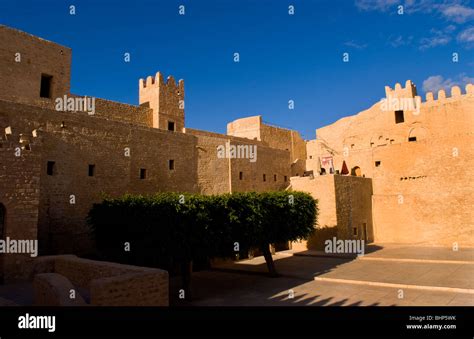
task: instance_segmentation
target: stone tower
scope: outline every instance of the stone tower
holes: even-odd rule
[[[179,132],[183,132],[185,126],[184,109],[184,80],[179,80],[178,85],[172,76],[168,77],[166,82],[159,71],[155,77],[148,76],[146,80],[142,79],[139,80],[139,101],[140,105],[148,105],[153,111],[153,127],[165,130]]]

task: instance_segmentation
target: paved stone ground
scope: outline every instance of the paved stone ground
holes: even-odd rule
[[[266,265],[263,257],[237,262],[227,262],[219,264],[215,270],[195,272],[192,278],[193,302],[178,300],[179,277],[170,280],[171,305],[222,306],[300,306],[304,305],[325,306],[474,306],[474,294],[466,292],[473,291],[474,270],[473,249],[454,252],[449,249],[412,247],[389,245],[376,247],[362,258],[352,259],[337,257],[322,257],[317,253],[294,253],[290,251],[278,252],[274,257],[276,266],[281,276],[277,278],[268,278]],[[32,304],[33,294],[31,283],[18,284],[0,286],[0,306],[14,302],[20,305]],[[403,284],[417,286],[417,288],[374,286],[373,283]],[[433,287],[447,289],[442,291],[432,290]],[[319,281],[314,278],[330,279]],[[400,290],[404,291],[401,299]]]
[[[275,278],[266,277],[266,266],[263,257],[237,262],[228,262],[217,265],[217,270],[193,273],[193,300],[190,305],[229,306],[332,305],[351,306],[359,305],[400,306],[474,306],[474,263],[472,259],[474,251],[470,249],[456,252],[442,248],[428,248],[385,245],[364,257],[354,260],[337,257],[322,257],[317,254],[295,255],[291,251],[279,252],[274,256],[276,268],[282,276]],[[379,284],[400,284],[404,287],[376,286]],[[183,305],[188,303],[174,299],[174,305]],[[328,279],[324,281],[314,280],[314,277]],[[293,290],[294,298],[288,298]],[[399,299],[401,289],[404,297]]]
[[[317,281],[306,281],[301,279],[284,277],[270,278],[262,275],[211,271],[193,273],[193,301],[189,303],[174,299],[173,305],[178,306],[295,306],[464,306],[474,306],[474,295],[448,292],[439,292],[405,289],[403,293],[403,298],[399,298],[399,289],[395,288],[356,285]],[[292,292],[293,298],[289,298]]]

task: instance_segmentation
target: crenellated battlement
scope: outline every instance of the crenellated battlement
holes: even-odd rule
[[[385,86],[385,91],[387,99],[394,98],[415,98],[417,95],[417,91],[416,86],[411,80],[407,80],[405,84],[405,87],[402,87],[400,83],[396,83],[394,89],[388,86]]]
[[[158,71],[154,77],[149,76],[145,79],[139,79],[139,105],[146,104],[153,110],[153,127],[173,131],[177,131],[182,132],[184,128],[184,80],[180,79],[177,84],[174,76],[168,76],[166,81],[161,73]]]
[[[450,91],[450,96],[447,96],[446,91],[442,89],[437,92],[437,97],[435,100],[433,92],[427,92],[425,98],[427,103],[430,102],[443,101],[450,98],[457,98],[462,96],[463,94],[461,88],[458,86],[453,86]],[[474,95],[474,85],[472,84],[467,84],[465,87],[465,91],[464,95]]]
[[[407,80],[404,88],[398,82],[393,89],[388,86],[385,86],[386,98],[390,100],[391,99],[413,99],[417,102],[422,103],[431,103],[444,102],[444,100],[454,98],[459,98],[465,95],[474,95],[474,84],[468,84],[465,86],[465,90],[464,94],[459,86],[454,86],[450,89],[449,94],[443,89],[439,90],[436,94],[436,99],[433,92],[427,92],[425,96],[425,100],[422,99],[421,96],[417,95],[416,86],[411,80]]]
[[[159,72],[158,71],[154,77],[150,76],[146,77],[146,79],[139,79],[139,89],[149,88],[156,85],[157,86],[167,86],[174,87],[179,90],[180,90],[180,92],[184,91],[184,80],[180,79],[177,85],[173,76],[168,76],[165,83],[163,75]]]

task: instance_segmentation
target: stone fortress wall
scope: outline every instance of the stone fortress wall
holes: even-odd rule
[[[405,88],[398,84],[392,89],[386,86],[386,98],[419,99],[419,110],[384,110],[380,102],[354,116],[343,118],[331,125],[316,130],[317,138],[307,143],[309,157],[308,162],[317,173],[320,169],[319,158],[325,156],[333,156],[335,169],[341,170],[344,161],[350,171],[358,168],[359,174],[372,179],[373,184],[372,209],[375,241],[427,245],[450,246],[456,243],[460,246],[474,246],[473,186],[470,182],[471,172],[474,165],[473,149],[474,119],[474,86],[470,84],[466,86],[464,94],[458,86],[451,88],[451,97],[441,90],[435,100],[432,93],[427,93],[425,102],[416,96],[416,86],[407,80]]]
[[[139,107],[96,98],[95,114],[91,115],[84,111],[57,111],[55,104],[55,98],[86,98],[69,92],[70,50],[54,43],[2,26],[0,30],[0,37],[9,43],[2,44],[0,78],[4,79],[0,93],[0,136],[2,144],[7,142],[6,130],[12,130],[14,134],[8,137],[8,147],[0,148],[2,152],[0,179],[0,202],[6,206],[8,218],[5,223],[6,234],[13,234],[27,227],[22,216],[27,212],[17,207],[22,204],[7,197],[19,195],[31,186],[19,181],[30,166],[39,172],[31,175],[35,180],[36,222],[30,221],[34,227],[28,238],[39,239],[40,255],[65,253],[88,254],[94,247],[86,221],[87,214],[93,203],[101,201],[104,196],[119,196],[126,193],[149,194],[160,191],[197,192],[212,194],[254,190],[258,191],[288,188],[291,174],[290,151],[273,148],[264,142],[185,128],[182,101],[184,97],[184,81],[175,82],[171,76],[165,83],[160,73],[139,82]],[[256,147],[256,161],[245,158],[218,158],[217,147],[227,145]],[[13,161],[13,149],[20,144],[21,133],[30,145],[32,150]],[[13,82],[12,73],[18,83],[31,82],[24,92],[8,84]],[[43,75],[50,79],[48,97],[42,97]],[[61,64],[58,60],[59,50],[69,54]],[[15,62],[15,53],[21,53],[21,62]],[[35,146],[36,139],[41,143],[41,148]]]
[[[360,113],[319,129],[315,140],[304,141],[298,132],[265,124],[260,116],[239,119],[228,124],[226,135],[192,129],[185,126],[184,81],[168,77],[166,82],[160,72],[139,82],[139,106],[129,105],[97,98],[95,114],[80,111],[68,112],[55,110],[54,100],[65,95],[74,98],[84,97],[70,93],[70,71],[71,49],[4,26],[0,26],[0,145],[0,203],[7,209],[4,236],[9,234],[39,239],[40,254],[87,253],[94,248],[85,219],[92,204],[100,201],[104,195],[117,196],[127,193],[146,194],[162,191],[193,192],[213,194],[253,190],[257,191],[291,189],[307,191],[320,200],[319,226],[337,227],[338,236],[362,238],[368,241],[413,243],[449,246],[456,241],[462,246],[473,246],[472,186],[469,179],[473,162],[472,143],[474,95],[471,84],[464,95],[459,88],[453,88],[451,98],[440,92],[436,101],[430,93],[417,114],[407,111],[382,110],[379,103]],[[219,158],[217,150],[221,146],[256,147],[257,157],[255,163],[247,158]],[[341,169],[343,161],[354,175],[342,176],[335,174],[320,175],[321,157],[333,156],[335,170]],[[415,86],[408,81],[405,87],[386,88],[386,97],[417,99]],[[17,146],[30,148],[15,158],[13,153]]]

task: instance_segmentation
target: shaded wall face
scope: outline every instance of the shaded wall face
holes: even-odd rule
[[[231,164],[232,192],[259,191],[282,190],[289,186],[290,174],[290,156],[289,152],[271,148],[258,144],[240,142],[232,142],[232,144],[237,146],[242,145],[256,146],[256,157],[255,161],[248,159],[232,159]]]
[[[30,151],[22,150],[20,156],[16,156],[17,149],[20,145],[14,140],[18,140],[19,136],[14,134],[11,141],[0,140],[0,206],[1,211],[0,222],[4,225],[0,231],[2,239],[23,240],[32,241],[37,240],[37,231],[39,198],[41,145],[32,142]],[[6,282],[27,279],[28,269],[33,259],[29,253],[19,254],[6,253],[0,255],[0,277]]]
[[[197,141],[197,183],[199,192],[205,194],[211,194],[230,193],[229,159],[219,159],[217,156],[217,149],[218,147],[226,144],[227,140],[211,135],[201,134],[196,135]]]
[[[298,132],[262,124],[260,134],[260,140],[266,143],[270,147],[277,149],[286,150],[290,152],[290,156],[292,162],[298,159],[302,160],[306,160],[306,148],[305,141],[301,137]]]
[[[374,237],[372,214],[373,209],[372,202],[372,180],[368,178],[357,177],[353,176],[343,176],[335,175],[334,180],[336,195],[336,210],[337,212],[338,238],[343,239],[358,239],[363,240],[367,243],[374,242]]]
[[[289,151],[291,162],[293,162],[298,159],[304,161],[306,158],[306,144],[298,132],[291,130],[263,124],[261,116],[256,116],[239,119],[232,122],[227,125],[227,135],[261,141],[267,146],[274,149]]]
[[[37,177],[41,177],[40,193],[39,234],[41,250],[51,253],[85,253],[93,248],[86,217],[93,203],[102,201],[104,194],[114,197],[128,193],[150,194],[161,191],[197,192],[196,168],[197,164],[196,138],[182,133],[172,133],[149,128],[141,128],[88,116],[87,114],[58,112],[2,102],[0,106],[0,115],[9,116],[11,126],[15,129],[31,133],[33,129],[41,127],[39,134],[43,142],[43,150],[40,162],[40,171]],[[48,173],[48,162],[54,162],[52,172]],[[170,169],[170,160],[174,161]]]
[[[210,132],[189,129],[185,132],[196,136],[197,140],[198,157],[197,174],[199,191],[204,194],[214,194],[234,192],[280,190],[289,186],[290,174],[290,163],[289,152],[270,148],[257,141],[233,137]],[[221,157],[218,152],[219,147],[224,150],[234,146],[236,151],[235,158]]]
[[[71,52],[69,48],[55,44],[16,30],[4,27],[0,27],[0,40],[2,48],[0,50],[0,91],[0,98],[12,101],[19,101],[31,104],[53,105],[54,99],[69,93],[70,87],[70,74]],[[50,99],[40,97],[41,79],[43,75],[51,76],[51,84]]]

